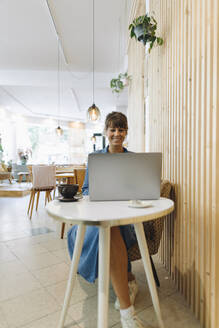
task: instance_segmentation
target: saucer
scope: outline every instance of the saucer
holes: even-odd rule
[[[130,200],[128,205],[129,207],[138,208],[145,208],[150,207],[154,204],[150,201],[138,200]]]
[[[75,197],[71,198],[65,198],[61,196],[59,197],[55,198],[62,202],[75,202],[79,200],[79,198],[73,198]]]

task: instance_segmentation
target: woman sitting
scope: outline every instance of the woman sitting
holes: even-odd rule
[[[133,226],[131,225],[125,225],[127,226],[113,227],[111,229],[110,256],[110,276],[113,288],[117,297],[115,304],[115,308],[119,310],[120,309],[122,328],[144,328],[143,324],[140,321],[135,314],[134,307],[133,305],[138,291],[138,287],[134,276],[131,272],[131,264],[128,258],[127,250],[134,245],[137,241]],[[98,263],[99,231],[98,227],[88,226],[86,230],[85,238],[79,263],[78,269],[78,273],[89,282],[94,282],[98,275]],[[113,112],[108,114],[105,121],[105,133],[109,142],[109,146],[97,152],[102,153],[118,153],[127,152],[127,149],[122,146],[128,130],[127,119],[125,115],[119,112]],[[76,238],[77,226],[73,226],[68,232],[68,247],[70,255],[72,258]],[[87,168],[84,184],[82,189],[83,195],[89,195],[88,174],[88,170]]]

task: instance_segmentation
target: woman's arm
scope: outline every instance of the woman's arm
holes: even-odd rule
[[[88,180],[89,182],[88,177],[88,168],[87,166],[84,182],[82,188],[82,194],[85,195],[89,195],[89,184]]]

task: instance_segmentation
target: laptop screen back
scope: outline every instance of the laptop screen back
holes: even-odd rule
[[[145,200],[158,199],[160,195],[161,169],[162,165],[162,153],[117,153],[113,154],[107,153],[93,153],[88,155],[89,181],[89,192],[91,201],[120,200]]]

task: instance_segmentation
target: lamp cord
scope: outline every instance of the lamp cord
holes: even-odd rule
[[[60,87],[60,40],[58,36],[58,40],[57,57],[58,68],[57,71],[57,78],[58,94],[57,104],[58,106],[58,126],[60,126],[60,90],[61,92]]]
[[[94,14],[95,10],[94,9],[95,1],[93,0],[93,54],[92,59],[93,77],[93,104],[95,103],[94,96]]]

